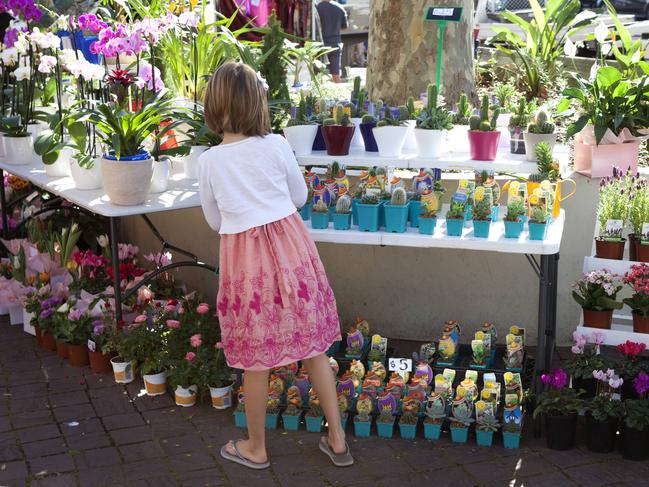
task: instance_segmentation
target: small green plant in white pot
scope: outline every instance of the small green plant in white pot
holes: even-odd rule
[[[535,149],[539,143],[546,142],[553,149],[556,142],[555,126],[552,122],[548,114],[545,110],[539,110],[536,114],[531,123],[528,125],[527,130],[523,135],[525,143],[525,151],[527,155],[527,159],[531,161],[536,161],[536,153]]]
[[[317,125],[311,116],[308,115],[309,109],[304,93],[301,93],[299,102],[292,117],[283,131],[285,136],[296,156],[305,156],[311,153],[313,145],[318,129]]]
[[[438,104],[438,87],[429,83],[427,90],[427,103],[417,118],[416,127],[414,131],[418,155],[422,157],[440,158],[443,142],[446,132],[452,129],[452,115],[446,108]]]

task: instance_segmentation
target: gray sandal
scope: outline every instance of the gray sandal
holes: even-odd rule
[[[254,462],[244,457],[238,450],[236,441],[232,441],[233,448],[236,453],[236,455],[231,454],[227,449],[228,444],[224,445],[221,449],[221,456],[225,459],[249,468],[256,470],[260,470],[265,469],[270,467],[270,462],[260,463]]]
[[[328,456],[336,467],[346,467],[354,465],[354,460],[350,452],[349,445],[345,443],[346,448],[346,452],[341,454],[336,454],[331,448],[326,437],[321,437],[319,444],[320,450]]]

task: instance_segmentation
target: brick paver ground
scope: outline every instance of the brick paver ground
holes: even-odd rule
[[[176,407],[170,396],[150,398],[142,394],[140,382],[123,387],[115,384],[111,376],[95,376],[87,369],[73,368],[52,353],[42,351],[20,327],[10,327],[5,319],[0,321],[0,486],[68,487],[133,486],[169,487],[174,486],[309,486],[399,487],[432,485],[445,486],[491,486],[532,487],[649,485],[649,462],[624,462],[618,454],[596,455],[579,448],[565,453],[544,449],[542,439],[535,439],[529,431],[520,450],[505,450],[501,445],[483,449],[474,445],[454,445],[447,437],[434,444],[425,441],[383,440],[376,437],[357,439],[350,433],[349,440],[357,464],[349,469],[335,469],[317,448],[318,434],[270,431],[268,437],[272,468],[259,473],[222,461],[218,450],[228,439],[241,437],[242,431],[234,427],[231,411],[217,411],[205,405],[185,409]]]

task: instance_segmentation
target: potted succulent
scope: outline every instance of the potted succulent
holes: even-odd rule
[[[376,420],[378,436],[382,438],[392,438],[394,429],[395,421],[395,416],[391,410],[381,410],[379,415]]]
[[[643,225],[649,222],[649,184],[646,178],[642,178],[637,174],[631,178],[632,185],[630,187],[629,220],[634,232],[628,236],[629,240],[629,259],[633,261],[645,262],[649,262],[649,235],[643,235]]]
[[[265,424],[266,429],[277,429],[280,413],[280,398],[273,390],[269,390],[269,395],[268,395],[266,411]]]
[[[593,375],[593,370],[608,370],[611,364],[607,356],[600,353],[600,347],[604,340],[604,335],[600,332],[595,332],[590,336],[574,331],[572,336],[573,338],[573,345],[571,349],[571,356],[565,363],[565,369],[570,376],[570,386],[576,389],[584,390],[583,398],[591,398],[595,396],[597,391],[597,382]]]
[[[416,413],[412,411],[405,411],[401,416],[399,420],[399,428],[400,434],[402,439],[408,439],[412,440],[416,437],[418,421],[418,417]]]
[[[618,276],[610,273],[606,270],[596,270],[584,274],[574,285],[572,295],[576,302],[582,307],[584,326],[596,328],[610,329],[612,318],[613,310],[622,308],[623,304],[617,300],[617,294],[622,288],[620,281]]]
[[[645,398],[640,399],[627,399],[625,402],[625,412],[621,435],[621,451],[624,459],[636,461],[643,461],[649,459],[649,401]],[[642,394],[646,395],[647,390],[644,386],[639,389],[646,391]],[[639,390],[638,385],[635,390]],[[649,376],[646,380],[649,381]]]
[[[545,418],[547,441],[547,447],[556,450],[568,450],[574,448],[575,442],[577,419],[577,414],[582,406],[582,401],[579,396],[582,392],[568,387],[568,376],[564,370],[559,368],[548,374],[543,374],[540,379],[548,388],[538,396],[534,413],[535,418],[542,414]]]
[[[625,244],[626,240],[622,236],[622,232],[629,215],[629,203],[630,190],[627,176],[613,166],[613,176],[604,178],[600,182],[598,211],[597,215],[600,235],[596,239],[596,257],[619,260],[623,258]]]
[[[512,393],[514,394],[507,393],[505,396],[505,406],[503,412],[503,425],[502,430],[504,447],[508,449],[515,449],[520,447],[520,439],[523,422],[523,413],[520,394]],[[507,374],[511,374],[509,371]]]
[[[334,109],[333,118],[327,118],[323,120],[323,124],[322,131],[326,146],[328,155],[343,156],[349,154],[349,150],[352,138],[355,131],[355,126],[350,121],[349,115],[345,111],[343,104],[337,104]]]
[[[300,95],[300,100],[298,105],[283,131],[285,136],[296,156],[302,156],[309,155],[312,151],[312,149],[318,129],[317,125],[308,114],[307,104],[303,91]]]
[[[446,219],[447,235],[459,237],[462,236],[466,211],[466,203],[455,199],[450,202],[450,207],[446,214]]]
[[[490,192],[486,191],[484,187],[480,186],[474,191],[474,203],[472,209],[472,216],[474,231],[474,237],[479,238],[488,238],[491,224],[492,222],[492,198]]]
[[[406,229],[408,217],[408,205],[407,194],[404,188],[400,187],[396,187],[392,193],[390,203],[384,205],[386,231],[389,232],[403,233]]]
[[[518,239],[523,231],[524,225],[523,218],[526,212],[526,207],[523,200],[518,197],[511,197],[508,202],[507,211],[504,218],[504,226],[505,230],[504,234],[506,238],[511,238]]]
[[[649,290],[649,265],[642,262],[642,264],[633,265],[629,271],[624,275],[624,283],[629,285],[635,293],[629,298],[623,299],[623,303],[630,307],[632,311],[633,321],[633,329],[635,333],[649,333],[649,295],[646,290]]]
[[[339,230],[349,230],[351,226],[352,210],[352,200],[346,190],[340,192],[336,204],[334,217],[334,229]]]
[[[497,107],[490,112],[490,105],[488,95],[483,95],[480,111],[480,115],[472,115],[469,120],[469,128],[468,135],[470,147],[470,155],[471,159],[481,161],[491,161],[496,159],[500,136],[500,132],[497,128],[497,120],[501,110]]]
[[[300,422],[303,413],[302,408],[303,402],[300,389],[297,386],[293,385],[287,389],[287,406],[282,415],[283,426],[286,431],[298,431]]]
[[[307,431],[317,433],[321,432],[324,415],[320,401],[317,397],[315,391],[312,387],[309,392],[309,408],[305,415],[305,419]]]
[[[549,223],[550,216],[549,212],[545,206],[535,206],[533,210],[528,222],[529,234],[530,240],[544,240],[546,236]]]
[[[624,414],[624,404],[616,393],[624,381],[611,368],[605,372],[601,370],[593,370],[592,375],[598,382],[598,392],[595,397],[586,402],[587,436],[587,446],[590,451],[601,453],[609,453],[615,449],[616,439],[619,421]]]
[[[378,152],[378,147],[374,136],[373,129],[375,128],[383,106],[383,102],[380,100],[374,104],[374,115],[370,114],[364,114],[361,119],[361,122],[358,127],[362,136],[365,151],[370,152]]]
[[[418,228],[419,233],[427,235],[433,235],[436,226],[438,209],[427,207],[422,207],[421,212],[419,215]]]
[[[357,414],[354,418],[354,434],[358,437],[368,437],[370,434],[372,422],[371,413],[374,407],[372,398],[368,395],[362,392],[357,398],[356,407]]]
[[[519,101],[518,107],[510,119],[508,126],[510,134],[510,152],[513,154],[525,154],[526,149],[523,135],[530,121],[530,112],[532,105],[527,103],[523,96]]]
[[[452,414],[449,418],[451,423],[450,427],[452,440],[455,443],[466,443],[468,439],[469,428],[474,421],[472,417],[473,413],[473,402],[465,395],[458,397],[461,394],[457,394],[456,398],[453,401],[451,410]],[[461,385],[457,387],[460,389]]]
[[[353,87],[350,98],[350,107],[351,111],[350,118],[355,127],[354,135],[350,147],[361,150],[365,150],[364,139],[360,128],[361,122],[362,124],[365,113],[366,91],[361,89],[361,78],[357,75],[353,81]]]
[[[500,425],[495,415],[494,404],[481,400],[476,402],[476,441],[479,446],[492,446],[493,440],[493,434],[498,431]]]
[[[403,107],[399,107],[397,119],[389,107],[385,107],[383,119],[377,122],[377,126],[373,130],[373,134],[377,144],[379,155],[383,157],[398,157],[401,155],[407,134],[410,129],[405,123],[408,117],[407,110]]]
[[[531,123],[527,126],[527,130],[524,134],[525,150],[528,161],[536,161],[536,147],[539,143],[544,142],[550,146],[551,152],[554,148],[556,142],[555,125],[552,123],[548,114],[545,110],[539,110],[534,117]]]
[[[447,133],[449,146],[453,152],[457,152],[459,148],[465,147],[467,134],[467,130],[469,125],[469,120],[472,114],[470,105],[466,94],[462,93],[457,104],[456,111],[452,113],[452,120],[453,128]]]
[[[447,415],[446,400],[444,396],[436,392],[431,392],[426,403],[424,423],[424,437],[429,440],[439,440],[442,427]]]
[[[444,107],[438,105],[438,89],[436,85],[429,84],[427,88],[427,104],[421,111],[416,121],[416,127],[414,131],[417,148],[418,156],[422,157],[439,158],[441,153],[446,131],[452,130],[452,114]]]
[[[311,225],[313,229],[327,229],[329,222],[329,208],[323,198],[320,198],[314,205],[312,209],[311,218]]]
[[[358,227],[360,231],[376,232],[379,228],[379,209],[380,205],[378,195],[371,193],[367,193],[362,196],[361,202],[357,204],[358,220]]]

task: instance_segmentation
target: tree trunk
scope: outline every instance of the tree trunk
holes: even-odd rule
[[[380,99],[391,106],[404,104],[408,96],[412,95],[416,99],[426,91],[427,83],[436,83],[437,55],[439,44],[439,23],[424,20],[427,9],[431,4],[428,0],[410,0],[406,2],[391,0],[371,0],[370,5],[370,16],[367,83],[370,100]],[[434,6],[463,6],[462,22],[448,22],[444,34],[444,48],[441,77],[441,91],[449,106],[454,106],[462,92],[472,94],[474,87],[473,0],[436,0]]]

